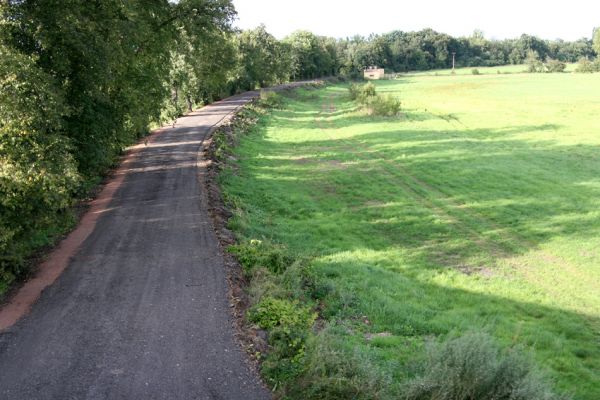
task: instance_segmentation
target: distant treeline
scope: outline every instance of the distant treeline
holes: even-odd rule
[[[374,65],[381,66],[394,72],[448,68],[452,67],[452,55],[455,55],[456,67],[495,66],[524,63],[531,51],[536,52],[542,60],[554,59],[566,62],[575,62],[583,57],[595,57],[592,40],[584,38],[573,42],[558,40],[545,40],[524,34],[517,39],[495,40],[486,39],[481,31],[475,31],[472,36],[456,38],[428,29],[416,32],[406,32],[396,31],[381,35],[373,35],[366,39],[359,37],[339,41],[340,71],[347,73],[358,70],[364,65]]]
[[[54,234],[75,199],[112,165],[123,148],[147,133],[150,126],[173,118],[194,107],[237,92],[291,80],[337,75],[357,77],[365,66],[377,65],[395,72],[450,67],[455,52],[457,66],[497,65],[523,62],[532,49],[541,57],[570,61],[595,55],[591,40],[583,39],[575,42],[547,41],[525,35],[516,40],[490,41],[477,32],[469,38],[456,38],[430,30],[406,33],[398,31],[383,35],[339,40],[299,31],[279,41],[262,27],[240,32],[232,28],[235,10],[230,0],[85,0],[0,0],[0,289],[22,271],[22,258]]]
[[[350,77],[358,77],[366,66],[376,66],[385,68],[388,72],[398,72],[450,68],[454,57],[456,67],[495,66],[524,63],[533,53],[543,61],[554,60],[565,62],[575,62],[583,58],[594,58],[600,50],[600,31],[594,31],[595,40],[584,38],[571,42],[560,40],[544,40],[530,35],[522,34],[518,39],[492,40],[486,39],[481,31],[475,31],[471,36],[457,38],[428,29],[415,32],[395,31],[380,35],[372,35],[367,38],[359,36],[343,39],[336,39],[317,36],[309,32],[297,32],[279,42],[283,52],[290,56],[291,76],[298,78],[310,78],[326,75],[344,75]]]

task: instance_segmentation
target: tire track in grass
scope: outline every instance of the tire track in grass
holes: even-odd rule
[[[416,177],[407,167],[389,160],[381,160],[394,170],[384,169],[385,173],[401,186],[405,192],[411,192],[412,198],[434,211],[437,217],[442,217],[448,222],[462,228],[463,232],[469,233],[469,237],[477,244],[479,249],[484,251],[492,257],[514,258],[513,249],[529,248],[534,249],[539,246],[529,239],[522,237],[475,211],[464,208],[461,204],[450,198],[448,194]],[[538,249],[531,255],[543,264],[566,268],[568,273],[592,284],[594,288],[600,290],[600,285],[593,281],[589,281],[589,277],[582,273],[580,269],[562,257],[546,250]],[[350,141],[343,139],[336,139],[327,133],[327,129],[335,129],[335,121],[327,120],[324,114],[336,112],[335,99],[340,96],[328,95],[327,103],[323,102],[321,106],[320,119],[315,117],[316,124],[327,135],[329,139],[344,143],[351,148]],[[496,231],[500,235],[504,235],[512,248],[508,250],[503,244],[483,239],[480,232],[473,228],[471,223]],[[541,284],[527,269],[527,265],[511,263],[526,275],[529,280]],[[437,204],[425,195],[419,193],[419,189],[425,193],[432,193],[445,204],[442,205]],[[558,293],[554,286],[542,285],[551,292]],[[366,153],[369,160],[376,160],[371,154]],[[460,217],[453,216],[449,210],[461,215]],[[402,171],[402,176],[397,175],[398,170]],[[467,266],[461,265],[459,269],[463,270]],[[365,154],[354,151],[354,155]],[[476,272],[481,267],[474,267]],[[412,185],[405,180],[411,180]]]
[[[463,221],[458,219],[447,211],[422,194],[399,176],[385,168],[381,171],[392,180],[393,183],[401,187],[404,192],[408,195],[416,202],[431,210],[436,217],[454,226],[459,230],[466,234],[472,242],[476,244],[478,248],[486,254],[500,254],[505,255],[506,250],[499,247],[497,243],[484,240],[479,233]],[[329,95],[327,103],[322,103],[321,110],[315,118],[315,123],[327,136],[328,140],[333,140],[345,145],[349,148],[354,148],[349,140],[335,138],[326,131],[329,129],[334,129],[335,125],[333,121],[327,120],[325,114],[335,112],[336,108],[334,100],[335,96]],[[476,272],[486,267],[479,264],[479,266],[460,264],[462,265],[448,265],[447,259],[438,260],[437,261],[448,266],[456,268],[466,273]],[[371,154],[352,151],[350,152],[357,158],[363,155],[367,156],[359,158],[375,161],[378,159]]]
[[[433,193],[439,199],[445,203],[447,208],[455,210],[456,213],[462,214],[464,220],[466,217],[479,225],[485,225],[488,229],[495,230],[500,235],[504,235],[514,249],[521,249],[525,248],[536,249],[539,245],[531,240],[518,235],[507,227],[503,227],[496,222],[484,216],[477,212],[464,207],[459,203],[454,200],[446,193],[442,190],[431,185],[419,178],[405,166],[390,160],[383,160],[396,170],[400,170],[406,178],[410,179],[416,186],[421,188],[423,191]],[[545,264],[566,268],[569,274],[576,276],[581,279],[590,279],[587,275],[583,274],[581,270],[563,257],[547,250],[541,249],[537,249],[536,254],[539,255],[537,259]],[[592,281],[596,289],[600,290],[600,284]]]

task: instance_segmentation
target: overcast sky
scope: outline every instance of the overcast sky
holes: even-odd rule
[[[358,34],[366,36],[371,33],[384,33],[393,30],[413,31],[429,27],[435,30],[455,36],[468,36],[476,29],[482,30],[487,38],[501,39],[518,37],[522,33],[532,34],[545,39],[557,39],[574,40],[584,37],[591,38],[593,28],[600,25],[600,0],[571,0],[565,1],[541,0],[452,0],[440,1],[414,0],[410,1],[394,0],[366,0],[360,1],[340,0],[232,0],[239,15],[235,25],[243,29],[252,28],[264,22],[268,31],[280,39],[297,29],[305,29],[317,34],[339,38]]]

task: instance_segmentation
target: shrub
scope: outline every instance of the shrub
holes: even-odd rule
[[[526,64],[528,65],[528,72],[533,73],[537,73],[544,72],[545,68],[544,64],[543,63],[540,59],[539,55],[536,51],[532,50],[531,49],[528,53],[526,60]]]
[[[559,73],[563,72],[566,68],[566,64],[565,63],[558,60],[553,59],[549,59],[546,63],[545,66],[547,70],[547,72],[552,73]]]
[[[248,312],[248,319],[260,327],[269,331],[269,343],[271,347],[270,351],[263,363],[263,372],[269,381],[275,386],[292,379],[301,372],[305,353],[306,340],[310,335],[310,328],[313,324],[317,316],[309,307],[300,305],[297,301],[278,299],[267,296]]]
[[[316,317],[309,307],[301,306],[297,301],[293,301],[282,299],[278,299],[268,296],[260,301],[249,313],[249,320],[263,329],[270,330],[277,327],[281,328],[286,332],[290,332],[296,328],[309,328],[313,323]]]
[[[582,57],[579,61],[577,67],[576,66],[575,72],[582,73],[588,73],[599,72],[600,70],[600,60],[595,60],[597,61],[593,62],[588,59],[584,57]]]
[[[277,93],[271,90],[266,90],[262,89],[260,92],[260,99],[259,104],[264,107],[269,108],[279,108],[283,105],[283,100],[281,96]]]
[[[282,281],[283,285],[293,297],[305,301],[324,299],[332,290],[331,284],[322,281],[317,274],[314,267],[308,259],[298,259],[289,267],[286,270],[282,276]]]
[[[365,107],[369,115],[382,116],[396,116],[400,112],[401,108],[401,101],[390,94],[384,95],[379,95],[369,98],[366,103]]]
[[[475,75],[480,75],[480,71],[476,68],[473,68],[471,71],[472,74]]]
[[[376,88],[373,82],[367,82],[361,89],[361,96],[365,99],[369,97],[374,97],[376,94]]]
[[[556,400],[565,398],[553,393],[548,382],[535,367],[532,360],[524,355],[516,349],[501,351],[489,335],[481,333],[470,333],[430,348],[424,374],[408,383],[406,393],[406,400],[468,400],[472,399],[485,400]]]
[[[285,394],[290,398],[327,400],[348,399],[377,399],[398,398],[398,389],[390,373],[382,368],[371,349],[354,346],[348,332],[348,327],[330,323],[317,335],[312,336],[307,342],[303,371],[292,387],[288,388]]]
[[[359,85],[355,83],[350,83],[349,87],[348,87],[350,98],[351,100],[355,100],[358,99],[360,92],[361,88],[360,85]]]
[[[352,82],[349,87],[350,98],[353,100],[358,100],[362,104],[366,102],[371,97],[376,96],[376,87],[371,81],[361,86]]]
[[[234,255],[243,268],[245,273],[249,273],[254,269],[258,267],[263,267],[274,273],[279,274],[283,272],[290,265],[294,262],[294,258],[288,254],[285,246],[265,243],[259,240],[251,240],[247,242],[237,245],[229,246],[228,251]]]
[[[376,87],[371,81],[361,86],[356,84],[351,84],[349,88],[350,98],[359,102],[367,112],[369,115],[382,116],[395,116],[400,112],[401,106],[401,101],[389,94],[383,95],[377,94]]]

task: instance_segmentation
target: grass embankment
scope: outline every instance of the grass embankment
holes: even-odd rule
[[[301,90],[287,100],[283,108],[261,117],[258,126],[240,141],[234,152],[235,161],[221,175],[225,198],[236,209],[230,226],[246,244],[239,253],[248,266],[265,265],[254,272],[251,293],[256,304],[262,298],[295,299],[320,313],[312,334],[299,333],[298,343],[308,341],[293,350],[283,371],[267,359],[265,366],[267,377],[275,386],[295,382],[285,392],[291,396],[298,387],[306,399],[328,386],[348,387],[347,396],[382,398],[398,396],[405,382],[417,373],[428,339],[453,337],[473,330],[488,332],[504,347],[522,346],[531,350],[537,363],[548,371],[558,390],[573,393],[575,399],[592,400],[600,398],[600,241],[600,122],[599,81],[596,75],[544,74],[429,77],[414,77],[376,83],[379,92],[399,95],[403,102],[403,115],[393,118],[366,117],[348,97],[345,84],[311,91]],[[266,306],[279,315],[292,315],[290,327],[312,323],[314,316],[307,311],[282,310],[294,301],[274,305],[271,300],[249,314],[254,322],[269,329]],[[260,248],[268,243],[278,243],[262,257]],[[278,335],[270,338],[276,352]]]

